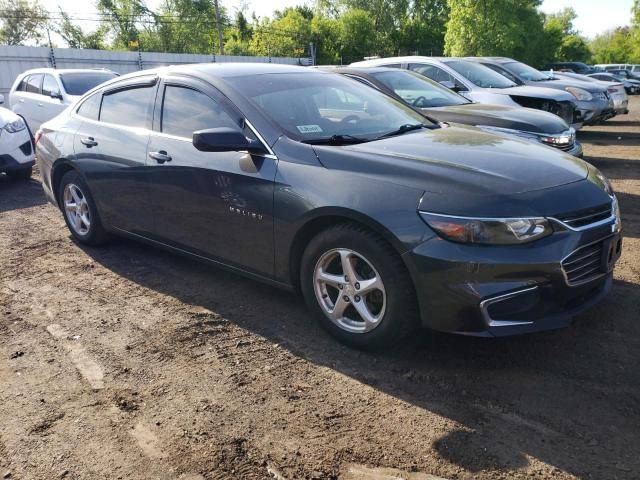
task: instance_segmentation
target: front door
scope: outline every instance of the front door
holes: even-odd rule
[[[149,186],[154,215],[154,238],[172,246],[211,259],[250,270],[263,275],[273,275],[273,192],[276,167],[276,159],[242,152],[200,152],[192,145],[193,131],[218,127],[243,128],[244,121],[239,113],[212,87],[194,80],[176,79],[165,79],[158,93],[154,119],[154,128],[151,134],[148,151],[148,161],[151,165]],[[245,135],[253,135],[245,126]]]

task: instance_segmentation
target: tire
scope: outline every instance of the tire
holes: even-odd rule
[[[311,240],[303,253],[300,272],[300,285],[307,305],[327,331],[341,342],[355,348],[365,350],[384,350],[395,346],[417,329],[418,311],[414,286],[402,261],[394,249],[378,235],[358,225],[346,223],[333,226],[321,232]],[[355,281],[345,279],[344,272],[350,268]],[[343,315],[336,314],[344,308]],[[364,321],[366,315],[370,322]]]
[[[102,245],[108,241],[110,237],[103,227],[94,201],[88,187],[80,175],[76,171],[72,170],[63,175],[59,185],[58,194],[59,203],[67,226],[75,239],[82,244],[93,246],[97,246]]]
[[[30,179],[32,175],[32,166],[27,168],[23,168],[14,170],[7,172],[7,176],[14,180],[25,181]]]

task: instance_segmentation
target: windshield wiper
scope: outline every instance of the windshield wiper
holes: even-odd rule
[[[335,134],[330,137],[313,139],[303,140],[303,143],[313,144],[340,145],[355,144],[362,143],[370,141],[370,139],[364,138],[359,137],[347,134]]]
[[[383,134],[373,139],[376,140],[389,137],[403,134],[412,131],[424,128],[433,128],[428,125],[421,123],[419,124],[406,124],[402,125],[397,129],[393,131]],[[437,128],[437,126],[434,127]]]

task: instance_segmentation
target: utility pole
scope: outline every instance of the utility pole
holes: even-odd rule
[[[216,22],[217,31],[219,44],[220,55],[224,55],[224,47],[223,40],[222,27],[220,19],[220,15],[219,6],[218,0],[213,0],[214,8],[215,8]]]

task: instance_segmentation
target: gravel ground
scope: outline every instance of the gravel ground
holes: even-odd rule
[[[532,478],[640,479],[640,115],[640,97],[632,98],[631,114],[579,132],[588,159],[611,178],[621,201],[625,235],[624,252],[615,273],[615,286],[607,299],[567,329],[528,336],[486,340],[429,333],[401,352],[371,355],[344,348],[325,335],[312,320],[297,296],[145,246],[121,239],[102,249],[83,248],[72,241],[59,212],[45,201],[39,182],[15,183],[0,177],[0,478],[25,479],[303,479],[483,479]]]

